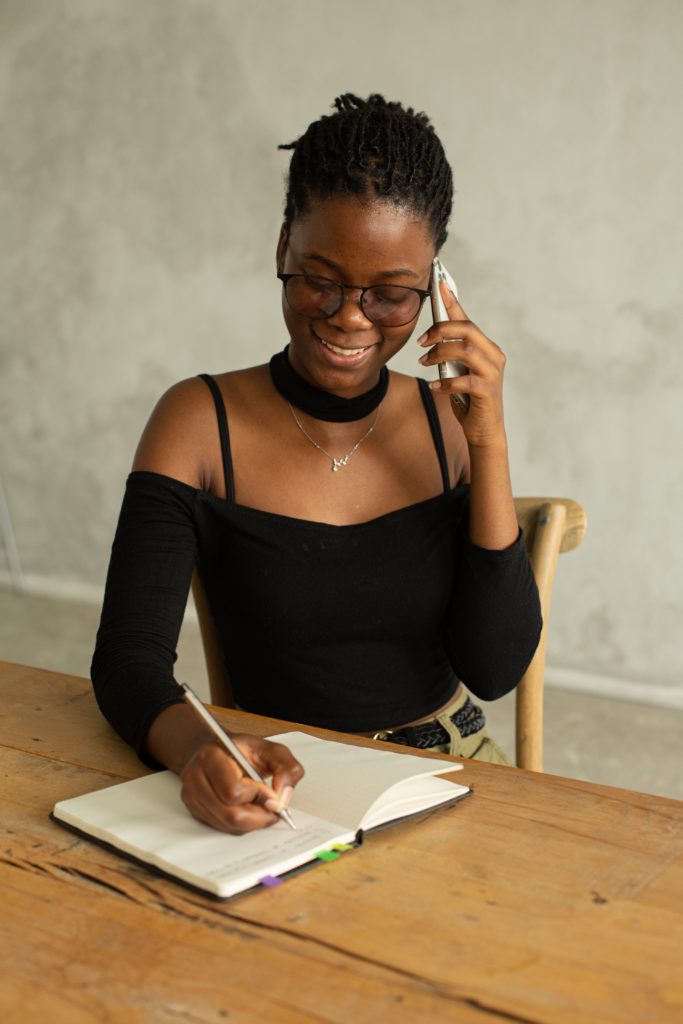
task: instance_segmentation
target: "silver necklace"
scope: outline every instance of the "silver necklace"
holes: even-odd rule
[[[336,472],[341,468],[346,466],[352,456],[369,436],[373,432],[378,420],[382,403],[379,404],[373,422],[365,433],[349,452],[339,458],[335,458],[313,439],[305,429],[296,414],[292,406],[288,401],[288,405],[295,422],[299,429],[308,440],[313,445],[330,460],[332,472]]]

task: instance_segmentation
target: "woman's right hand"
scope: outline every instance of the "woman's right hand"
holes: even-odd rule
[[[279,819],[278,810],[289,805],[294,786],[303,777],[304,769],[285,745],[246,734],[233,734],[232,737],[253,766],[264,779],[271,779],[271,784],[255,782],[243,774],[242,770],[226,751],[210,738],[197,748],[180,772],[182,798],[190,813],[197,819],[218,830],[234,834],[240,834],[274,824]]]
[[[199,820],[221,831],[239,834],[274,824],[279,818],[278,809],[288,804],[294,787],[304,774],[304,769],[286,746],[248,734],[232,734],[235,741],[262,778],[270,780],[270,784],[257,783],[245,776],[241,768],[215,740],[193,710],[183,701],[164,708],[153,721],[146,738],[146,751],[153,758],[179,775],[182,783],[182,799],[192,815]]]

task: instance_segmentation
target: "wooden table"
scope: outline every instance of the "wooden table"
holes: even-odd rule
[[[463,803],[370,836],[362,848],[280,885],[220,905],[164,880],[60,829],[47,819],[54,802],[142,774],[143,767],[99,715],[87,680],[0,662],[2,795],[0,1018],[5,1024],[142,1021],[182,1024],[193,1022],[443,1022],[490,1024],[494,1021],[565,1024],[683,1021],[683,802],[472,762],[457,776],[477,792]],[[267,735],[288,725],[225,710],[220,717],[228,725]]]

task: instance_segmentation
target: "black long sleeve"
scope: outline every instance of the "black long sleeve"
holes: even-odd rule
[[[452,604],[445,631],[447,649],[457,675],[475,695],[485,700],[494,700],[503,696],[515,687],[523,675],[535,652],[541,635],[542,622],[539,594],[527,554],[522,530],[514,544],[503,550],[490,550],[473,545],[464,534],[459,539],[458,568]]]
[[[196,491],[176,481],[153,474],[135,473],[128,480],[113,545],[97,642],[91,666],[91,676],[98,705],[110,724],[136,751],[146,764],[155,764],[144,752],[145,737],[154,718],[166,707],[182,700],[173,676],[177,641],[185,609],[197,547],[193,510]]]

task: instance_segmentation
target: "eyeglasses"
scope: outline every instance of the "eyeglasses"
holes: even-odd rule
[[[330,279],[302,274],[288,274],[278,273],[277,276],[283,283],[287,303],[294,312],[309,319],[325,319],[334,316],[342,307],[346,290],[360,290],[360,307],[365,317],[373,323],[390,327],[406,325],[418,316],[425,299],[432,293],[428,290],[396,285],[379,285],[367,286],[343,285]]]

